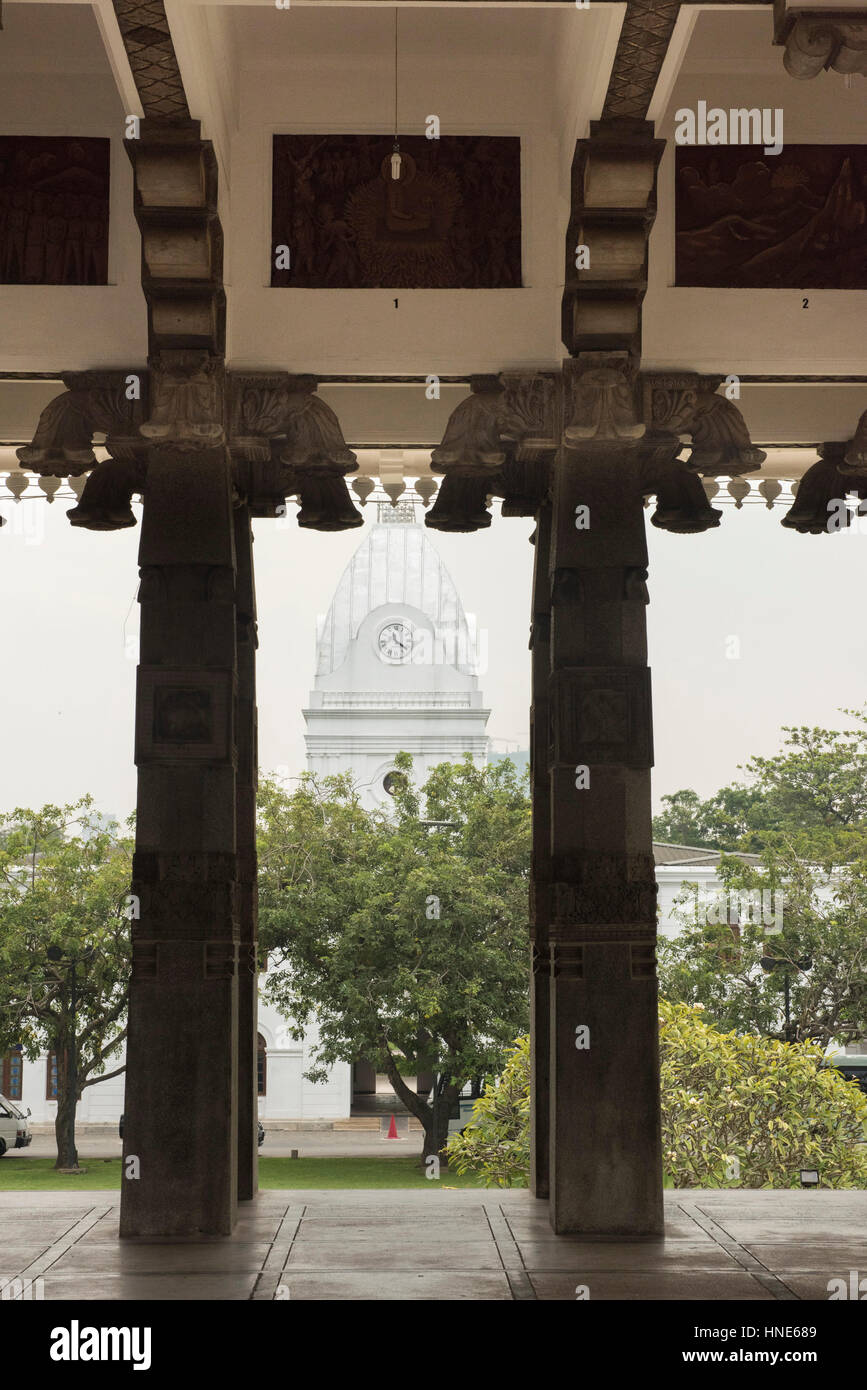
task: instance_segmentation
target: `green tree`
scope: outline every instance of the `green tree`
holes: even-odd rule
[[[19,1043],[31,1060],[47,1049],[57,1057],[56,1168],[76,1170],[75,1107],[84,1089],[124,1070],[122,1066],[106,1072],[106,1063],[119,1052],[126,1031],[123,1025],[130,965],[129,890],[132,842],[118,835],[116,825],[106,830],[93,814],[92,797],[62,807],[47,805],[36,811],[18,807],[3,818],[0,830],[0,1052]]]
[[[674,793],[662,795],[662,810],[660,814],[653,818],[652,826],[653,838],[664,843],[700,846],[708,845],[703,820],[704,804],[696,792],[690,789],[682,789]]]
[[[813,1041],[826,1047],[834,1041],[867,1035],[867,884],[864,863],[845,864],[830,873],[801,855],[811,847],[807,835],[788,841],[778,835],[776,847],[764,850],[759,864],[724,856],[719,871],[724,890],[719,904],[703,902],[686,887],[674,914],[682,929],[674,938],[661,938],[658,949],[660,989],[670,1001],[702,1006],[715,1026],[744,1033],[768,1034],[786,1041]]]
[[[803,726],[784,726],[783,751],[771,758],[752,756],[742,768],[750,783],[732,783],[705,801],[689,788],[662,797],[662,811],[653,821],[654,838],[676,843],[758,853],[788,841],[796,844],[827,866],[867,858],[867,711],[842,710],[855,726],[845,731]]]
[[[479,768],[471,760],[435,767],[423,789],[427,815],[420,816],[421,797],[412,780],[412,759],[402,753],[389,812],[367,812],[361,806],[349,775],[317,780],[307,773],[291,794],[270,779],[262,782],[259,801],[260,930],[263,947],[277,964],[266,983],[266,994],[290,1021],[296,1038],[312,1014],[318,1019],[319,1043],[310,1079],[323,1079],[330,1064],[364,1057],[387,1074],[397,1096],[424,1127],[424,1157],[441,1152],[447,1138],[449,1116],[465,1083],[500,1066],[504,1049],[526,1023],[528,1008],[527,882],[529,873],[530,815],[526,784],[509,761]],[[429,1100],[417,1095],[405,1078],[433,1072],[435,1079]]]

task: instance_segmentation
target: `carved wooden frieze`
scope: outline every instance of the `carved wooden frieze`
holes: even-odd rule
[[[867,289],[867,242],[864,231],[867,214],[867,145],[815,145],[786,145],[779,155],[765,157],[757,145],[679,147],[676,152],[676,285],[685,286],[814,289]]]
[[[105,285],[108,281],[108,257],[110,140],[99,138],[0,136],[0,283],[42,285]]]
[[[400,136],[401,177],[391,177],[392,136],[367,135],[294,135],[273,136],[272,285],[300,288],[512,288],[521,286],[520,140],[516,137],[444,136],[434,141],[422,136]]]

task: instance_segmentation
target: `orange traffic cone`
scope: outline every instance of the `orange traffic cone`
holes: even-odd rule
[[[398,1139],[399,1137],[395,1120],[395,1116],[392,1114],[391,1116],[389,1129],[386,1137],[389,1139]]]

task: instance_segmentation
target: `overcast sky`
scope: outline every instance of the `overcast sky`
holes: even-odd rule
[[[751,506],[738,511],[726,506],[720,530],[693,537],[669,535],[650,527],[650,660],[654,677],[655,808],[662,793],[689,785],[705,796],[738,776],[737,765],[753,753],[771,755],[778,747],[782,724],[840,725],[839,706],[860,707],[867,696],[867,647],[860,604],[867,557],[867,534],[802,537],[779,526],[783,510]],[[138,528],[113,534],[72,529],[64,516],[71,501],[0,504],[10,524],[0,530],[0,589],[3,616],[3,679],[0,688],[0,809],[72,800],[89,790],[102,810],[125,816],[134,805],[133,728]],[[326,611],[339,576],[364,532],[312,533],[298,529],[292,512],[291,524],[256,522],[259,623],[260,765],[298,771],[305,765],[302,710],[313,682],[316,616]],[[496,748],[527,746],[529,689],[528,620],[532,554],[530,521],[496,518],[489,531],[468,536],[429,533],[451,573],[466,608],[487,635],[488,669],[480,679]],[[740,644],[740,659],[729,657],[734,637]],[[375,520],[375,507],[366,506],[367,524]]]

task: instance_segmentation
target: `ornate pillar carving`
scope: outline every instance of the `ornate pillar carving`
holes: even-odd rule
[[[550,1192],[552,1225],[557,1233],[633,1237],[662,1234],[662,1205],[655,970],[656,894],[650,825],[651,708],[645,621],[647,562],[642,500],[644,477],[640,448],[644,433],[634,358],[627,353],[583,355],[566,365],[563,445],[555,461],[550,564],[551,624],[549,691],[550,731]]]
[[[531,988],[531,1183],[537,1197],[550,1196],[555,1231],[645,1237],[662,1232],[655,967],[656,893],[650,818],[651,706],[646,654],[647,561],[643,498],[656,494],[655,526],[691,534],[720,524],[699,480],[703,472],[737,474],[757,467],[764,455],[753,448],[738,409],[716,391],[722,380],[690,373],[638,375],[635,355],[622,347],[580,352],[555,375],[474,379],[471,395],[455,409],[431,465],[446,476],[427,523],[436,528],[467,532],[490,524],[489,499],[504,497],[503,514],[537,514],[532,626],[531,772],[533,835],[530,923],[533,969]]]
[[[240,1196],[252,1196],[249,1154],[253,1143],[249,1039],[240,1049],[245,1075],[239,1073],[239,991],[245,1036],[251,1024],[249,1001],[251,915],[247,880],[256,852],[247,802],[254,723],[249,650],[238,660],[253,617],[247,533],[237,519],[227,425],[222,235],[216,209],[216,163],[195,121],[171,125],[143,121],[140,140],[126,141],[135,172],[135,211],[142,235],[142,282],[148,306],[150,350],[147,411],[138,432],[148,448],[140,554],[141,654],[138,678],[136,749],[139,783],[133,890],[140,902],[140,918],[133,921],[133,968],[130,991],[124,1139],[125,1163],[136,1156],[138,1176],[124,1179],[121,1197],[121,1236],[189,1239],[230,1234]],[[239,1138],[239,1114],[250,1133]]]

